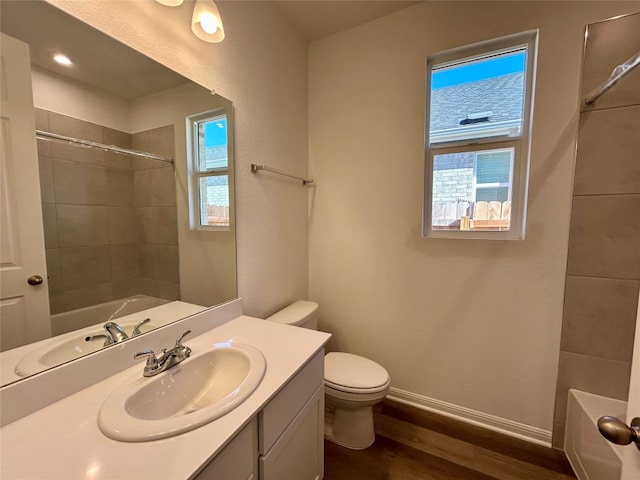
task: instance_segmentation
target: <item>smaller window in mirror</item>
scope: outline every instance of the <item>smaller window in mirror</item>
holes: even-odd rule
[[[229,156],[229,138],[227,120],[227,114],[224,108],[220,108],[187,117],[187,130],[189,137],[188,142],[190,149],[188,153],[189,169],[189,185],[190,195],[189,208],[191,229],[202,230],[228,230],[230,226]]]

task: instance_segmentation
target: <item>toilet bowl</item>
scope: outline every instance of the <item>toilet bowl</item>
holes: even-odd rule
[[[375,440],[373,421],[372,406],[383,400],[389,390],[390,378],[387,371],[376,362],[358,355],[340,352],[330,352],[325,355],[324,367],[325,401],[325,438],[342,446],[353,449],[363,449],[369,447]],[[300,300],[294,303],[267,318],[267,320],[317,330],[318,303]]]

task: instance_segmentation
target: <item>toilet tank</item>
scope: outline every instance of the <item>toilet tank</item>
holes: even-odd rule
[[[299,300],[272,315],[267,320],[290,325],[316,330],[318,325],[318,304],[314,302],[302,300]]]

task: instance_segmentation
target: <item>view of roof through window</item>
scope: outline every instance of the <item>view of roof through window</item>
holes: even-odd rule
[[[494,137],[516,137],[521,135],[524,92],[524,75],[526,60],[526,50],[522,48],[505,52],[500,52],[469,60],[461,60],[453,64],[434,65],[431,77],[431,96],[429,122],[429,140],[431,144],[435,143]]]

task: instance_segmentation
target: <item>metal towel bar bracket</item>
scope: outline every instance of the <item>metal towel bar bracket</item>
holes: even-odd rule
[[[255,173],[260,170],[264,170],[267,171],[292,178],[302,181],[303,185],[307,185],[311,184],[315,181],[313,179],[302,177],[295,175],[273,168],[266,165],[260,165],[251,163],[251,172]]]

